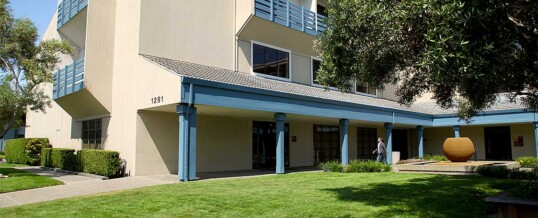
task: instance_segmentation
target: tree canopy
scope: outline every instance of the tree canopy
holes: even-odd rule
[[[396,94],[401,104],[409,105],[425,93],[430,92],[438,105],[446,109],[455,107],[459,108],[458,116],[466,120],[487,108],[503,95],[534,110],[538,107],[538,1],[534,0],[343,0],[329,0],[327,7],[329,15],[326,21],[329,27],[315,40],[315,48],[323,60],[317,80],[324,84],[335,82],[343,91],[349,88],[349,81],[360,81],[381,89],[387,84],[398,84]]]
[[[38,43],[38,35],[37,28],[30,19],[15,19],[12,14],[10,9],[8,0],[0,0],[0,139],[4,136],[9,129],[23,125],[22,117],[27,110],[38,111],[44,112],[51,102],[50,96],[46,95],[41,85],[52,82],[53,78],[52,72],[60,61],[58,55],[60,53],[69,54],[73,52],[73,48],[65,41],[53,40],[44,40]]]

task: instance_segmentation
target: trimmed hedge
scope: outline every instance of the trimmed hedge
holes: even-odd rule
[[[20,139],[16,139],[6,140],[5,153],[6,160],[8,163],[21,164],[26,164],[27,159],[27,155],[25,150],[28,143],[29,139],[22,138]]]
[[[52,167],[52,149],[54,148],[43,148],[41,152],[41,160],[40,165],[43,166],[48,167]]]
[[[76,158],[75,151],[74,149],[58,148],[53,148],[51,152],[51,161],[52,167],[67,170],[76,170]]]
[[[342,164],[338,161],[332,161],[328,162],[324,162],[320,163],[318,167],[325,172],[343,172],[344,170],[344,168]]]
[[[27,142],[25,149],[25,150],[27,157],[26,161],[28,165],[30,165],[35,166],[40,164],[41,156],[41,152],[43,148],[50,148],[52,147],[49,142],[50,141],[46,138],[29,138]]]
[[[366,161],[354,160],[352,161],[351,161],[347,167],[345,172],[352,173],[375,172],[390,172],[392,169],[391,165],[371,160]]]
[[[77,167],[77,171],[105,176],[111,177],[116,176],[120,168],[120,159],[119,152],[114,151],[102,150],[78,150],[76,157]]]

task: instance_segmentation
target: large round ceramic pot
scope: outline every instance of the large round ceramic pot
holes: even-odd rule
[[[453,162],[464,162],[468,160],[472,157],[475,152],[474,146],[472,141],[469,138],[465,137],[461,137],[459,138],[447,138],[444,143],[443,146],[443,152],[444,154],[447,158],[448,159]]]

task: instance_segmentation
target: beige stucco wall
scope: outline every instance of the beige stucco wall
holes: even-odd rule
[[[532,126],[529,122],[525,124],[515,124],[509,125],[511,130],[512,152],[512,160],[522,156],[533,156],[536,152],[536,146],[534,141],[534,134]],[[444,140],[449,137],[454,137],[454,132],[452,127],[445,127],[441,128],[426,128],[424,134],[424,154],[443,154],[442,147]],[[478,159],[485,160],[485,151],[484,126],[461,126],[460,133],[461,137],[469,137],[474,143]],[[513,147],[513,136],[523,136],[524,140],[524,147]]]
[[[136,35],[140,34],[140,53],[197,63],[228,69],[233,69],[234,64],[235,22],[235,1],[224,1],[204,0],[188,1],[166,0],[141,0],[142,4],[140,22],[140,30]]]
[[[116,29],[115,22],[116,0],[90,0],[87,9],[87,18],[85,68],[85,79],[84,84],[86,89],[109,111],[111,111],[112,103],[112,80],[114,60],[114,53],[115,33]]]
[[[236,12],[235,19],[236,19],[235,24],[235,33],[239,32],[240,30],[250,17],[253,15],[254,11],[254,1],[252,0],[234,0],[235,2],[235,8]]]

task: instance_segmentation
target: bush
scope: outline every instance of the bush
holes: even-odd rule
[[[448,159],[443,155],[435,155],[427,154],[426,156],[425,154],[423,159],[429,161],[448,161]]]
[[[120,160],[119,153],[115,151],[99,150],[79,150],[76,155],[77,169],[78,171],[88,173],[94,174],[111,177],[116,175],[120,168]]]
[[[75,170],[77,169],[76,160],[75,150],[74,149],[54,148],[53,148],[51,152],[51,161],[52,167],[67,170]]]
[[[330,161],[328,162],[324,162],[320,163],[318,167],[325,172],[343,172],[344,168],[344,166],[338,161]]]
[[[477,173],[483,176],[495,178],[508,178],[510,171],[506,166],[479,166],[476,171],[477,171]]]
[[[53,147],[49,144],[49,140],[46,138],[29,138],[27,142],[25,149],[26,154],[27,156],[26,161],[28,165],[32,165],[33,166],[38,165],[40,164],[41,156],[41,152],[43,148],[49,148]]]
[[[374,172],[390,172],[392,169],[391,165],[371,160],[366,161],[352,160],[346,169],[346,172],[351,173]]]
[[[8,163],[21,164],[26,164],[27,156],[25,150],[29,139],[25,139],[23,138],[21,139],[16,139],[6,140],[5,152],[6,154],[6,160]]]
[[[524,156],[526,157],[520,157],[515,160],[519,163],[521,167],[528,168],[538,168],[538,158],[529,156]]]
[[[52,148],[43,148],[41,152],[41,158],[40,165],[43,166],[48,167],[52,167]]]

